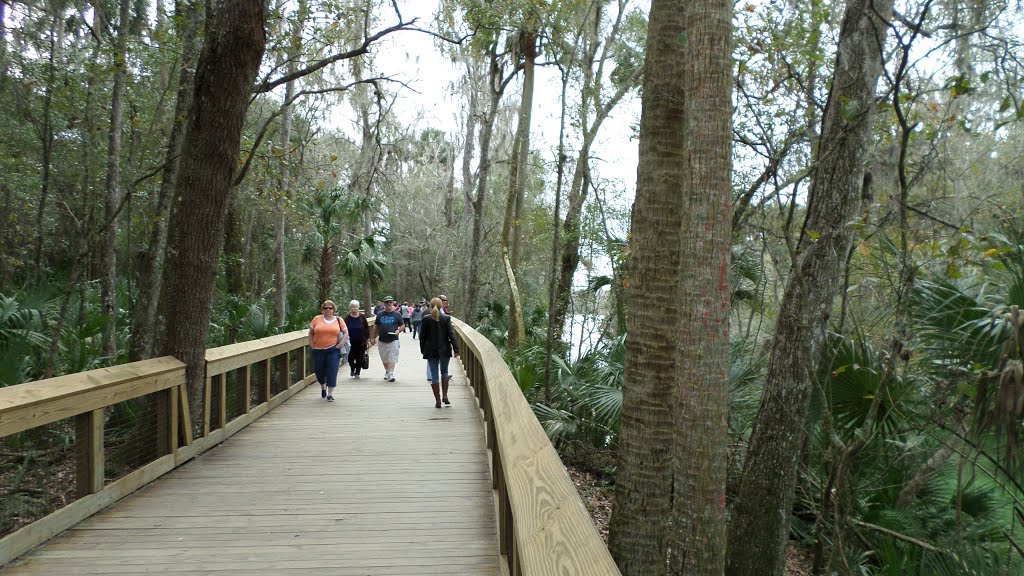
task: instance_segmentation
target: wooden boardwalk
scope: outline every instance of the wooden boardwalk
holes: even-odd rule
[[[458,360],[452,362],[451,407],[436,410],[416,341],[402,334],[402,354],[394,383],[386,382],[375,349],[370,351],[371,367],[359,380],[349,378],[347,365],[342,367],[333,404],[322,400],[316,383],[226,441],[61,535],[6,568],[4,575],[117,574],[389,575],[496,575],[499,561],[493,499],[482,423]]]

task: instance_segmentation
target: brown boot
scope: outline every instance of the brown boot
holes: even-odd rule
[[[451,404],[447,397],[447,393],[451,376],[443,376],[441,385],[442,393],[442,401],[446,406],[450,406]]]
[[[442,407],[441,403],[441,399],[439,389],[439,384],[435,383],[432,383],[431,386],[435,400],[435,408],[440,408]]]

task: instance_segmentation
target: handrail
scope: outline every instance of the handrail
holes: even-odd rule
[[[314,380],[315,376],[307,373],[308,331],[301,330],[256,340],[207,350],[203,437],[193,440],[185,383],[185,365],[173,357],[158,358],[0,388],[0,439],[68,418],[74,418],[77,500],[3,537],[0,541],[0,567],[26,552],[225,440],[289,398]],[[138,399],[153,394],[156,416],[156,459],[115,480],[106,484],[104,434],[105,414],[108,408],[123,401]],[[228,422],[225,407],[228,401],[227,373],[233,370],[243,370],[239,379],[242,389],[234,396],[244,400],[244,412]],[[257,405],[252,406],[250,385],[252,364],[263,365]],[[279,357],[283,367],[275,395],[270,361]],[[290,353],[298,351],[300,374],[296,382],[292,379]],[[217,400],[218,412],[210,415],[212,400]]]
[[[143,395],[160,391],[182,383],[184,375],[184,364],[173,357],[163,357],[42,380],[9,387],[0,388],[0,438],[35,427],[51,423],[61,419],[75,416]]]
[[[463,322],[452,318],[459,338],[462,362],[483,413],[496,502],[500,552],[511,576],[541,576],[566,574],[619,575],[619,570],[602,540],[562,463],[501,355],[491,342]]]

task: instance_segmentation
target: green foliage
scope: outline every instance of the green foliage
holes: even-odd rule
[[[32,356],[48,347],[50,339],[44,332],[44,317],[38,303],[19,302],[15,297],[10,297],[0,294],[0,387],[21,383],[28,379]]]
[[[259,301],[251,302],[235,295],[226,295],[215,306],[211,318],[208,339],[208,347],[214,347],[261,338],[288,331],[289,326],[275,327],[271,320],[271,314],[268,306],[269,294]]]
[[[533,411],[555,445],[578,443],[594,448],[602,448],[613,446],[617,439],[622,406],[622,391],[625,350],[625,337],[618,337],[606,341],[571,364],[560,358],[553,358],[554,369],[551,402],[535,402]],[[543,363],[544,357],[542,349],[534,349],[534,360]],[[534,395],[540,391],[533,389]]]
[[[756,312],[763,312],[766,302],[766,292],[771,276],[767,268],[761,251],[752,246],[743,244],[737,244],[732,247],[732,257],[729,270],[730,294],[730,302],[733,306],[738,303],[744,303]]]
[[[1007,245],[1005,238],[999,237],[999,244],[985,252],[1000,257],[1000,266],[983,269],[976,283],[938,278],[921,282],[914,294],[920,337],[930,360],[929,367],[937,377],[950,377],[956,381],[958,393],[971,399],[975,405],[977,430],[994,429],[1004,435],[1008,458],[1016,460],[1016,448],[1024,434],[1019,420],[1024,417],[1024,389],[1021,366],[1024,358],[1021,341],[1021,311],[1024,307],[1024,249],[1019,245]]]

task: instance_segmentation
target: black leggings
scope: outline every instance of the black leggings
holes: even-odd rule
[[[357,373],[358,373],[362,366],[362,361],[363,357],[366,352],[366,341],[351,342],[351,349],[348,356],[348,362],[351,368]]]

